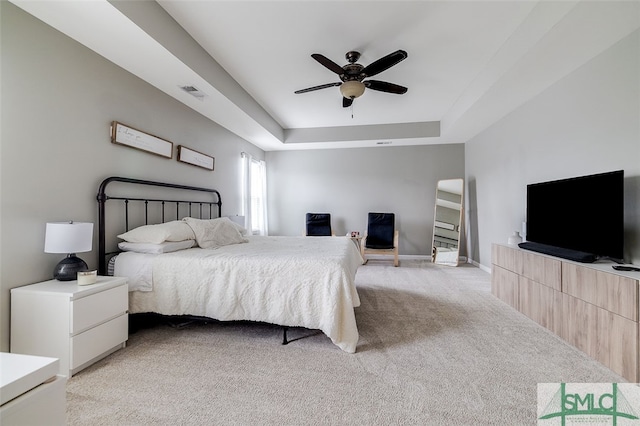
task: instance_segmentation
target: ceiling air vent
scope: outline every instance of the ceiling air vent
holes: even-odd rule
[[[200,91],[199,89],[194,86],[187,85],[185,86],[179,86],[182,90],[200,100],[203,100],[205,96],[206,96],[204,92]]]

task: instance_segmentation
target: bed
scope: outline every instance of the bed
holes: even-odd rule
[[[129,313],[154,313],[164,315],[187,315],[225,321],[241,320],[271,323],[285,327],[301,327],[320,330],[338,347],[348,353],[355,353],[358,340],[358,333],[354,309],[361,304],[355,285],[355,273],[364,260],[351,240],[345,237],[266,237],[247,235],[242,228],[221,216],[221,198],[218,192],[211,189],[117,177],[111,177],[101,183],[98,193],[99,217],[98,224],[99,274],[107,274],[111,266],[115,275],[129,277]],[[184,230],[187,224],[193,231],[195,245],[165,252],[131,249],[125,245],[126,252],[114,248],[126,243],[115,235],[130,239],[131,235],[141,235],[141,230],[169,228]],[[155,195],[158,188],[173,194],[169,197]],[[162,241],[161,246],[177,245],[178,241]],[[145,188],[153,189],[152,196],[144,196]],[[146,244],[146,248],[159,246],[156,241]],[[221,238],[233,241],[227,244],[218,243]],[[116,186],[112,195],[109,185]],[[129,194],[129,186],[135,190]],[[172,196],[177,190],[180,196]],[[231,227],[241,236],[234,234]]]

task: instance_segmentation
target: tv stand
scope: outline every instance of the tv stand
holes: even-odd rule
[[[639,313],[640,273],[613,270],[612,263],[601,262],[586,264],[521,249],[516,245],[492,244],[492,294],[599,362],[632,383],[640,383],[640,348],[639,343],[640,321]]]
[[[575,250],[557,247],[530,241],[517,244],[520,248],[566,259],[584,263],[592,263],[599,259],[597,256],[593,254]]]

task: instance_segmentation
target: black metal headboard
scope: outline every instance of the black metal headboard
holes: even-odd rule
[[[129,203],[135,202],[144,204],[144,224],[149,224],[149,204],[158,203],[161,213],[161,222],[165,222],[165,214],[166,208],[175,206],[176,219],[179,218],[181,205],[186,206],[187,210],[186,216],[194,216],[205,219],[208,206],[208,218],[221,217],[221,207],[222,203],[220,193],[214,189],[151,181],[120,177],[109,177],[100,184],[97,196],[98,206],[98,243],[99,259],[98,274],[105,275],[107,270],[106,227],[106,202],[110,200],[117,200],[122,202],[124,211],[125,232],[129,230]],[[111,196],[106,193],[107,187],[111,182],[166,188],[187,191],[186,193],[180,193],[180,199],[173,199],[153,198],[136,195],[132,196],[121,195]],[[190,194],[186,198],[196,198],[194,193],[209,193],[214,201],[182,199],[183,194]],[[214,206],[217,206],[217,216],[213,214]],[[194,206],[197,211],[192,210]]]

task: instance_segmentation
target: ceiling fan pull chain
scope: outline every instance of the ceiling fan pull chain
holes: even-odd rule
[[[351,117],[353,120],[354,116],[353,111],[354,107],[352,102],[351,107]]]

